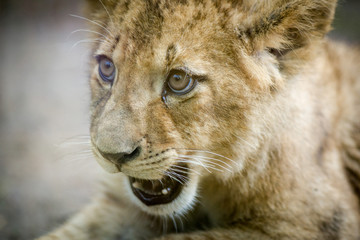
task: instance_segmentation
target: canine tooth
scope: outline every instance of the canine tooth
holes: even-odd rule
[[[165,195],[166,195],[172,190],[169,188],[165,189],[162,189],[162,194]]]
[[[141,184],[138,182],[133,182],[132,184],[133,188],[141,189],[139,188],[141,188]]]

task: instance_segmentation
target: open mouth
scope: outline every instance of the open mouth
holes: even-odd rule
[[[150,180],[140,179],[129,177],[130,181],[130,185],[133,192],[136,197],[143,203],[148,206],[163,204],[169,203],[176,199],[181,192],[183,185],[186,184],[187,174],[186,167],[178,165],[179,169],[175,166],[173,171],[169,172],[159,180]]]

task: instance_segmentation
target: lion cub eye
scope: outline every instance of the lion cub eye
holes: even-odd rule
[[[172,92],[176,94],[181,95],[185,94],[191,91],[195,86],[196,81],[194,80],[192,76],[191,76],[185,72],[180,70],[172,70],[168,76],[167,80],[167,84],[169,88]]]
[[[97,59],[99,67],[98,68],[99,74],[103,81],[106,82],[112,83],[114,80],[115,76],[116,68],[112,60],[104,56],[98,56]]]

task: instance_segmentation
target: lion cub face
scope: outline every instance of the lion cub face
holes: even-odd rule
[[[257,44],[251,44],[251,36],[243,37],[243,31],[238,27],[238,23],[247,18],[245,13],[234,13],[231,9],[237,9],[236,5],[225,2],[218,5],[216,1],[138,1],[111,3],[105,2],[108,11],[99,12],[97,17],[106,21],[106,27],[100,23],[98,29],[104,38],[97,46],[91,79],[92,103],[91,135],[93,150],[100,165],[109,172],[116,173],[121,172],[127,176],[126,187],[136,203],[146,211],[155,214],[168,214],[185,211],[193,204],[199,183],[204,176],[211,175],[222,178],[228,173],[236,173],[244,167],[246,156],[258,147],[258,137],[265,124],[261,122],[263,111],[259,110],[270,97],[273,90],[280,86],[282,78],[276,56],[265,49],[257,49],[253,46],[263,46],[262,40]]]

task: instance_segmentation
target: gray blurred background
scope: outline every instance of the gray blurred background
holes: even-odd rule
[[[69,34],[75,30],[88,28],[86,21],[70,16],[69,13],[82,16],[83,0],[0,0],[0,239],[31,239],[44,233],[63,222],[68,216],[77,211],[87,202],[96,191],[98,177],[102,172],[88,151],[88,136],[89,116],[88,112],[89,90],[87,79],[88,73],[87,64],[89,57],[88,46],[85,42],[72,47],[76,42],[90,38],[85,34],[78,32]],[[335,30],[329,35],[339,40],[355,43],[360,41],[360,0],[342,0],[339,4],[334,25]]]

